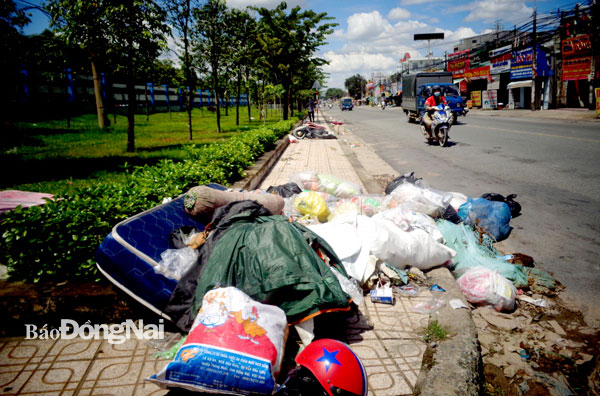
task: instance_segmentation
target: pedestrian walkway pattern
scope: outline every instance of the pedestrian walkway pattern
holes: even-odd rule
[[[85,340],[78,338],[71,340],[27,340],[22,337],[3,339],[0,343],[0,394],[5,395],[83,396],[100,395],[161,395],[167,393],[151,383],[145,383],[144,379],[160,370],[169,360],[157,359],[152,356],[156,350],[147,346],[145,341],[131,339],[121,344],[111,344],[105,340]]]

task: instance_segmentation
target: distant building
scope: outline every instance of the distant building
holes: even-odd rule
[[[408,58],[404,57],[406,58],[400,60],[400,65],[399,70],[402,74],[422,72],[429,71],[443,71],[445,67],[445,59],[442,57],[418,58]]]
[[[460,40],[458,44],[454,48],[454,52],[464,51],[464,50],[476,48],[489,42],[493,42],[500,38],[500,39],[512,36],[513,35],[513,31],[502,30],[502,31],[487,33],[475,36],[464,38]]]

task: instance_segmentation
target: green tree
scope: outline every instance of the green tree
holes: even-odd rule
[[[193,13],[195,20],[194,38],[195,48],[195,53],[198,59],[202,60],[209,66],[212,85],[216,98],[216,110],[217,132],[221,133],[220,118],[221,118],[220,109],[221,88],[219,82],[221,71],[225,63],[225,60],[231,44],[230,35],[230,14],[223,0],[208,0],[202,7],[194,9]]]
[[[166,16],[165,11],[152,0],[97,0],[93,1],[71,0],[51,0],[46,6],[52,18],[51,25],[67,43],[78,45],[87,50],[90,56],[98,116],[99,126],[104,127],[104,115],[100,84],[96,66],[97,62],[106,61],[111,55],[118,63],[116,72],[123,72],[127,80],[128,109],[127,114],[128,123],[127,132],[127,152],[135,151],[134,117],[137,103],[135,89],[136,77],[148,69],[158,56],[165,43],[165,35],[168,29],[165,24]]]
[[[104,113],[104,108],[101,90],[101,85],[97,66],[101,56],[108,51],[110,32],[111,27],[107,18],[110,8],[114,6],[107,1],[51,0],[45,6],[51,17],[50,26],[59,33],[59,37],[63,39],[68,46],[79,46],[88,53],[92,74],[98,121],[99,128],[104,128],[108,121]]]
[[[235,88],[237,100],[236,109],[236,125],[239,125],[239,105],[241,97],[241,87],[244,74],[247,83],[250,72],[254,64],[257,50],[256,45],[256,34],[257,24],[255,19],[251,17],[247,11],[235,9],[232,9],[230,18],[231,36],[231,59],[233,68],[236,78],[236,84]],[[248,101],[248,116],[250,119],[250,101]],[[248,99],[250,98],[248,90]]]
[[[338,99],[344,96],[345,96],[345,91],[339,88],[330,88],[326,90],[325,97],[328,99]]]
[[[367,80],[359,74],[350,77],[345,80],[345,86],[349,93],[349,95],[357,99],[361,99],[365,91]]]
[[[173,29],[172,34],[175,39],[179,39],[182,51],[180,58],[182,62],[182,69],[184,78],[183,85],[185,87],[186,107],[188,122],[188,130],[189,140],[193,139],[192,117],[193,95],[197,86],[197,77],[194,69],[191,51],[191,31],[193,27],[193,17],[192,10],[197,7],[198,2],[195,0],[171,0],[164,3],[170,19]]]
[[[281,84],[284,90],[283,101],[283,119],[288,120],[289,108],[292,99],[292,91],[295,77],[301,74],[312,65],[319,67],[327,63],[325,60],[314,56],[318,48],[326,43],[325,39],[327,35],[332,33],[336,23],[327,23],[333,17],[328,17],[326,13],[317,13],[311,10],[302,11],[300,7],[295,7],[287,12],[287,4],[283,1],[275,9],[253,8],[260,16],[258,32],[258,43],[263,55],[263,66],[270,72],[275,83]]]

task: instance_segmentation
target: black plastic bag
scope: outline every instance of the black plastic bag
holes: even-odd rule
[[[490,201],[505,202],[509,206],[512,218],[519,216],[522,208],[520,204],[513,199],[518,196],[515,194],[511,194],[506,197],[500,194],[496,193],[486,193],[480,197]]]
[[[442,216],[442,218],[455,224],[458,224],[463,221],[454,208],[450,205],[449,204]]]
[[[290,182],[283,185],[275,186],[270,186],[267,190],[268,193],[276,193],[284,198],[288,198],[296,194],[302,193],[302,189],[294,182]]]
[[[416,183],[422,180],[422,178],[416,178],[414,175],[414,171],[409,173],[408,173],[398,177],[394,179],[387,185],[385,190],[385,194],[388,195],[401,184],[405,183],[418,184]]]

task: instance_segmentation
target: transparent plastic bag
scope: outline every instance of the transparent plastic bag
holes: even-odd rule
[[[308,190],[317,191],[321,191],[321,185],[317,173],[313,171],[302,171],[304,172],[299,172],[292,175],[290,179],[291,182],[295,182],[300,188]]]
[[[340,283],[342,290],[348,294],[353,300],[356,305],[360,305],[363,301],[364,297],[363,295],[362,288],[358,284],[357,280],[353,278],[347,278],[340,273],[333,267],[330,268]]]
[[[433,217],[440,217],[448,206],[452,198],[452,194],[429,188],[422,188],[409,183],[402,183],[386,197],[385,203],[388,208],[394,208],[401,204],[406,204],[411,210],[423,213]]]
[[[161,260],[158,266],[154,267],[154,271],[167,277],[172,279],[179,280],[184,273],[197,261],[198,255],[198,251],[189,247],[184,248],[176,249],[167,249],[161,253]]]

